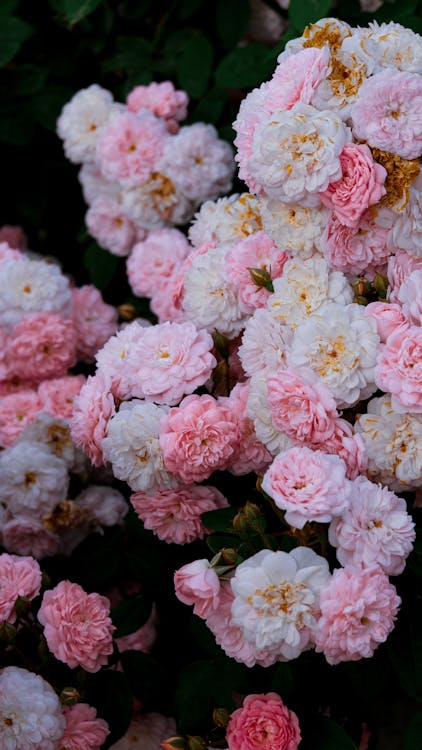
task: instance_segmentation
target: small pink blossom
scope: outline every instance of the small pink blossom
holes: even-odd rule
[[[180,323],[184,321],[184,314],[180,307],[176,305],[174,300],[177,292],[178,276],[178,271],[176,270],[173,276],[168,280],[162,282],[157,286],[150,299],[150,310],[157,316],[159,324],[167,322],[175,322]]]
[[[275,426],[287,435],[295,442],[311,445],[324,442],[333,435],[335,427],[335,420],[338,416],[335,401],[329,389],[323,384],[315,373],[307,368],[287,368],[267,377],[267,390],[272,419]]]
[[[111,337],[97,353],[96,357],[97,365],[97,374],[109,381],[111,391],[116,398],[124,400],[132,397],[132,375],[136,378],[136,361],[142,361],[142,343],[145,327],[139,319],[121,328],[116,334]],[[132,362],[132,367],[126,366],[130,355]]]
[[[215,471],[226,469],[238,448],[239,440],[239,430],[235,417],[228,408],[221,405],[212,397],[207,395],[193,395],[185,397],[178,407],[170,409],[169,413],[161,419],[160,445],[167,470],[176,474],[186,483],[204,481]]]
[[[388,339],[386,344],[380,346],[380,352],[378,356],[375,371],[375,381],[378,387],[387,392],[392,393],[392,407],[400,413],[409,412],[422,413],[422,327],[411,326],[403,332],[392,336]]]
[[[94,466],[100,466],[104,461],[102,449],[102,442],[107,432],[109,421],[115,413],[115,405],[113,396],[110,390],[110,380],[100,372],[93,376],[89,376],[86,382],[82,387],[79,395],[75,397],[72,417],[70,421],[71,435],[76,445],[82,448],[90,459]]]
[[[67,375],[60,378],[55,378],[41,382],[38,388],[38,397],[42,410],[54,416],[69,420],[72,415],[74,398],[78,396],[85,381],[84,375]]]
[[[92,362],[97,352],[117,330],[118,315],[114,307],[105,303],[99,290],[92,285],[85,285],[79,288],[72,289],[72,318],[77,338],[76,343],[78,359],[88,362]]]
[[[228,750],[297,750],[301,737],[299,725],[296,714],[287,708],[278,694],[273,693],[265,694],[251,694],[244,699],[242,707],[233,712],[226,731],[226,738],[228,745]]]
[[[249,383],[238,383],[232,390],[229,397],[220,397],[219,402],[229,408],[237,421],[240,435],[239,439],[238,448],[228,466],[228,470],[235,475],[243,475],[252,472],[263,473],[272,462],[272,456],[266,447],[258,438],[255,431],[253,420],[248,417],[247,412],[247,407],[249,392]]]
[[[41,587],[41,572],[38,563],[31,557],[21,557],[4,553],[0,555],[0,622],[6,621],[13,624],[17,617],[15,609],[15,604],[18,597],[25,597],[30,600],[39,595]]]
[[[401,286],[397,296],[403,307],[403,318],[409,320],[412,325],[422,326],[422,269],[413,270]]]
[[[377,325],[377,329],[381,342],[385,343],[388,337],[396,333],[401,334],[409,327],[409,322],[401,307],[397,304],[392,302],[376,301],[368,304],[365,308],[365,313],[372,317],[375,321]]]
[[[175,591],[177,598],[185,604],[189,605],[194,604],[193,614],[204,619],[214,610],[218,607],[219,601],[220,582],[216,573],[207,560],[201,559],[188,564],[177,570],[174,576]]]
[[[88,231],[100,246],[117,256],[123,257],[128,255],[136,238],[136,227],[133,222],[122,209],[120,203],[115,198],[105,195],[99,195],[92,203],[87,212],[85,219]]]
[[[301,528],[309,521],[328,522],[334,517],[341,514],[348,506],[351,491],[350,484],[346,478],[346,468],[344,463],[338,456],[326,454],[318,450],[314,451],[306,447],[294,447],[278,455],[264,476],[262,486],[265,492],[271,496],[278,507],[286,511],[286,520],[292,527]]]
[[[264,231],[259,231],[239,240],[226,255],[225,260],[228,274],[238,291],[240,300],[247,312],[252,312],[259,307],[265,307],[267,300],[271,293],[265,286],[259,286],[253,282],[250,269],[261,269],[267,273],[270,280],[280,277],[286,262],[290,257],[286,252],[279,250],[271,238]]]
[[[182,90],[176,90],[172,82],[168,81],[158,83],[154,82],[146,86],[138,85],[129,94],[127,98],[127,106],[129,111],[136,113],[143,109],[148,109],[158,116],[168,120],[174,119],[178,121],[184,120],[187,115],[187,109],[189,102],[189,98],[186,92]]]
[[[34,518],[22,516],[17,516],[6,522],[2,529],[3,546],[10,552],[20,555],[30,555],[38,559],[57,554],[59,549],[60,541],[57,534],[46,529],[40,521]]]
[[[129,111],[122,112],[111,118],[110,123],[103,129],[97,145],[97,159],[103,175],[109,179],[117,181],[126,187],[135,187],[147,181],[156,169],[158,161],[162,154],[167,133],[165,123],[150,112],[143,110],[137,115]]]
[[[136,493],[131,496],[131,502],[136,512],[143,522],[146,529],[153,531],[161,540],[170,543],[183,544],[190,543],[197,539],[203,539],[206,529],[201,520],[201,514],[210,511],[220,508],[227,507],[228,503],[226,499],[216,488],[208,486],[184,485],[175,489],[157,491],[152,494],[141,492]]]
[[[8,346],[8,355],[14,374],[24,379],[42,380],[46,378],[57,377],[66,374],[68,369],[76,363],[76,333],[72,321],[56,313],[46,312],[31,316],[22,320],[13,328]]]
[[[369,146],[393,153],[405,159],[416,159],[422,154],[422,76],[416,73],[404,72],[388,68],[366,79],[360,87],[357,100],[351,110],[354,138],[368,142]]]
[[[0,398],[0,446],[6,447],[13,445],[25,427],[33,421],[36,415],[42,409],[37,393],[31,390],[23,390]]]
[[[406,559],[412,549],[415,537],[414,524],[406,509],[406,501],[389,490],[370,481],[365,476],[360,476],[351,484],[351,501],[349,507],[342,513],[341,517],[333,520],[329,528],[329,541],[337,550],[337,558],[344,567],[348,564],[365,567],[378,564],[387,575],[398,575],[403,572]]]
[[[354,434],[351,425],[345,420],[340,418],[336,421],[334,434],[326,443],[318,445],[317,447],[327,453],[338,455],[344,462],[346,466],[346,476],[349,480],[353,480],[361,474],[364,474],[367,468],[367,456],[365,444],[360,434]]]
[[[12,260],[18,261],[20,258],[24,257],[20,250],[10,246],[6,241],[0,241],[0,264],[5,261]]]
[[[129,283],[134,293],[140,297],[144,296],[151,297],[156,294],[162,284],[170,279],[177,268],[190,252],[191,248],[183,233],[174,228],[167,228],[148,233],[146,240],[135,244],[126,264]]]
[[[84,703],[78,703],[69,707],[65,706],[64,711],[64,715],[66,722],[65,732],[59,743],[60,750],[100,750],[105,740],[109,733],[108,724],[102,719],[98,718],[96,709]]]
[[[0,227],[0,243],[6,242],[12,248],[20,250],[25,250],[28,246],[28,239],[24,231],[20,226],[8,225],[4,225]]]
[[[389,284],[388,297],[391,302],[398,303],[400,290],[403,283],[405,283],[413,271],[422,269],[422,261],[412,257],[405,251],[401,250],[388,259],[387,273]]]
[[[44,627],[44,634],[49,648],[55,657],[72,668],[79,666],[89,672],[96,672],[108,662],[108,656],[113,652],[112,637],[114,627],[110,618],[110,609],[109,600],[96,593],[87,594],[82,587],[64,579],[54,589],[45,591],[38,615],[38,619]]]
[[[359,274],[364,272],[368,278],[368,272],[373,275],[374,271],[382,269],[387,262],[390,252],[387,246],[387,239],[389,230],[377,224],[368,211],[361,216],[359,224],[352,227],[342,224],[335,213],[331,214],[321,239],[321,245],[324,256],[332,269],[348,274]]]
[[[331,578],[321,591],[320,600],[321,615],[316,636],[316,651],[323,652],[329,664],[337,664],[343,661],[355,661],[372,656],[376,647],[385,641],[392,630],[401,601],[394,586],[390,584],[387,576],[377,565],[362,569],[351,566],[335,570]]]
[[[384,185],[387,174],[386,170],[379,164],[375,162],[369,149],[366,145],[352,143],[345,146],[340,156],[342,175],[341,179],[329,184],[328,188],[320,194],[321,202],[333,211],[337,219],[343,224],[350,227],[356,227],[363,213],[371,206],[377,203],[386,192]]]
[[[328,74],[330,65],[330,54],[327,46],[320,48],[311,47],[303,49],[295,54],[285,56],[276,68],[272,78],[268,83],[264,103],[266,111],[271,114],[280,109],[291,109],[296,103],[300,101],[310,105],[314,95],[320,83],[325,80]]]

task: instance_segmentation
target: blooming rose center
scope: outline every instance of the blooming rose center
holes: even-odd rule
[[[279,616],[283,614],[294,620],[299,627],[302,613],[310,613],[311,609],[305,599],[309,588],[303,583],[294,584],[284,581],[276,585],[272,583],[264,589],[256,589],[253,595],[248,597],[248,603],[252,606],[259,617],[274,616]]]

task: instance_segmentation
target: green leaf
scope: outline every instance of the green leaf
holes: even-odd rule
[[[401,612],[395,628],[389,641],[389,652],[391,661],[404,691],[417,700],[422,701],[422,622],[415,602],[413,611],[409,608],[408,612]]]
[[[208,83],[211,72],[213,57],[213,50],[210,42],[203,34],[197,33],[188,42],[184,48],[176,65],[176,71],[179,85],[193,98],[200,98],[204,93]]]
[[[218,0],[216,22],[218,35],[222,41],[224,46],[229,49],[234,47],[246,31],[248,23],[250,10],[248,4],[243,0]]]
[[[115,606],[111,611],[111,617],[116,629],[113,637],[117,638],[131,634],[145,624],[151,614],[152,604],[151,599],[142,595],[136,595],[136,596],[124,599]]]
[[[34,119],[49,130],[55,131],[57,119],[65,103],[71,98],[74,93],[74,89],[63,86],[51,84],[40,89],[31,101],[31,108]]]
[[[151,0],[124,0],[122,11],[122,15],[126,18],[136,20],[142,17],[148,11],[151,4]]]
[[[416,750],[422,748],[422,711],[418,711],[413,717],[406,729],[403,740],[403,750]]]
[[[206,719],[212,708],[212,700],[210,686],[214,674],[211,662],[203,660],[194,662],[185,666],[179,674],[175,695],[175,701],[177,725],[181,733],[194,731]]]
[[[207,536],[206,541],[207,545],[211,551],[215,553],[219,552],[223,548],[231,548],[239,546],[239,537],[235,535],[231,535],[233,536],[218,534],[211,534]]]
[[[90,676],[85,698],[89,704],[97,708],[99,716],[107,721],[110,731],[107,741],[102,748],[107,748],[116,742],[126,731],[130,723],[132,715],[132,696],[128,681],[122,672],[111,670],[102,670],[98,674]]]
[[[185,21],[193,15],[196,10],[200,7],[202,0],[180,0],[179,5],[179,15],[182,21]]]
[[[0,17],[2,18],[6,16],[9,16],[13,14],[17,8],[20,0],[3,0],[0,4]]]
[[[202,514],[201,515],[201,520],[208,529],[225,532],[228,531],[233,531],[232,521],[237,513],[237,508],[229,507],[207,512]]]
[[[84,265],[89,275],[91,283],[101,290],[99,291],[104,291],[109,285],[112,280],[118,264],[118,258],[110,253],[102,249],[94,241],[85,249],[84,260]]]
[[[212,633],[203,620],[192,614],[189,623],[189,629],[195,640],[202,650],[213,656],[222,656],[223,653],[220,647],[218,646]]]
[[[202,98],[193,112],[190,119],[196,121],[200,121],[215,124],[219,119],[223,111],[227,98],[227,92],[216,87],[207,91],[204,97]]]
[[[259,85],[263,81],[268,79],[274,70],[275,60],[273,53],[266,45],[260,44],[251,44],[247,46],[236,48],[225,57],[221,61],[217,67],[215,75],[215,79],[218,86],[222,88],[250,88]]]
[[[291,693],[294,687],[292,671],[290,665],[286,663],[279,663],[275,668],[271,680],[269,689],[278,693],[283,699]]]
[[[23,64],[7,71],[8,79],[8,84],[15,95],[23,95],[23,96],[36,93],[42,87],[45,82],[49,72],[47,68],[37,66],[28,64]]]
[[[0,16],[0,66],[4,65],[13,59],[24,43],[35,31],[32,26],[18,18]]]
[[[116,42],[117,52],[105,60],[102,67],[105,72],[119,72],[124,71],[132,74],[137,71],[142,72],[144,68],[149,68],[152,50],[151,44],[145,37],[118,36]]]
[[[290,0],[288,11],[289,18],[293,26],[302,33],[306,26],[330,15],[329,12],[332,5],[332,0],[305,0]]]
[[[74,25],[91,14],[104,0],[50,0],[50,4],[54,10],[65,17],[66,23],[70,26]]]
[[[322,716],[313,717],[309,724],[303,731],[303,737],[301,745],[301,750],[357,750],[356,745],[345,731],[337,723],[326,717]]]

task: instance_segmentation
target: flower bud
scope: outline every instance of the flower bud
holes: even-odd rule
[[[230,712],[223,708],[215,708],[213,712],[213,720],[215,724],[219,727],[226,728],[229,722],[231,716]]]
[[[216,329],[215,329],[213,334],[213,338],[215,347],[221,355],[225,358],[227,358],[229,354],[229,340],[226,336]]]
[[[368,301],[366,297],[359,295],[355,295],[353,301],[357,304],[364,306],[368,305]]]
[[[187,748],[186,739],[181,736],[173,736],[163,741],[159,746],[165,750],[184,750]]]
[[[78,690],[75,687],[69,686],[63,689],[60,694],[60,700],[63,705],[72,706],[80,700],[80,695]]]
[[[137,317],[137,311],[134,305],[128,303],[124,303],[117,307],[117,311],[121,319],[128,322],[135,320]]]
[[[260,288],[265,288],[269,291],[273,293],[274,289],[271,277],[268,271],[264,268],[258,268],[248,267],[249,272],[252,280],[255,285]]]
[[[373,285],[380,298],[385,299],[387,291],[388,285],[388,278],[380,273],[376,273],[373,280]]]
[[[261,527],[264,519],[261,512],[259,508],[256,504],[247,501],[243,509],[244,514],[249,523],[251,527],[256,527],[257,521]]]
[[[223,562],[227,565],[231,566],[236,565],[238,558],[238,553],[236,549],[232,548],[223,548],[220,553]]]
[[[245,516],[243,509],[240,509],[234,518],[232,524],[233,524],[233,528],[236,532],[243,533],[247,533],[249,529],[249,524]]]

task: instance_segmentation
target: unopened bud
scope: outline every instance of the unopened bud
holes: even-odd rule
[[[213,371],[213,382],[217,385],[226,380],[228,373],[228,366],[226,360],[221,360],[216,366]]]
[[[7,622],[3,622],[0,626],[0,640],[9,642],[13,641],[16,635],[16,628],[11,624]]]
[[[376,273],[373,280],[373,285],[376,291],[380,297],[384,299],[386,296],[388,285],[388,278],[380,273]]]
[[[207,750],[207,745],[202,737],[198,736],[189,736],[187,746],[188,750]]]
[[[15,603],[14,608],[18,616],[22,616],[26,614],[29,610],[31,606],[31,603],[28,597],[23,596],[19,596]]]
[[[363,278],[359,278],[353,283],[353,288],[356,296],[366,297],[366,296],[370,295],[371,291],[371,286],[370,282]]]
[[[221,557],[223,562],[227,565],[231,566],[236,564],[238,557],[238,553],[236,549],[230,548],[223,548],[221,551]]]
[[[187,744],[186,739],[182,736],[173,736],[163,741],[159,746],[165,750],[184,750],[187,748]]]
[[[255,525],[258,520],[262,524],[263,518],[262,513],[257,505],[249,501],[245,505],[243,509],[246,518],[251,526]]]
[[[355,303],[360,305],[365,306],[368,304],[368,300],[366,297],[359,295],[355,295],[353,300],[354,302]]]
[[[78,690],[74,687],[68,686],[61,691],[60,698],[62,705],[71,706],[80,701],[80,695]]]
[[[215,328],[213,335],[214,344],[216,348],[223,357],[227,359],[229,352],[229,339],[222,333]]]
[[[226,728],[229,722],[231,716],[229,712],[224,708],[216,708],[213,712],[213,720],[215,724],[219,727]]]
[[[233,524],[233,528],[236,532],[243,533],[247,533],[249,529],[249,524],[245,516],[243,509],[240,509],[234,518],[232,524]]]
[[[260,288],[264,288],[271,292],[275,291],[274,290],[272,280],[269,272],[264,268],[258,268],[248,267],[249,272],[252,280],[255,285]]]
[[[135,320],[137,317],[137,310],[134,305],[128,303],[124,303],[117,307],[117,311],[121,319],[128,322]]]

